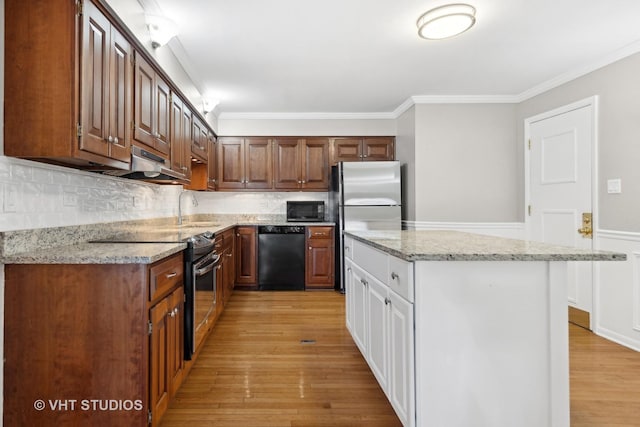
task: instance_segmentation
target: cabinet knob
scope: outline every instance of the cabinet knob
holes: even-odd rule
[[[311,250],[312,250],[312,247],[310,245],[308,249]]]
[[[118,144],[119,142],[119,140],[116,136],[114,139],[114,144]]]
[[[113,143],[113,138],[110,134],[107,139],[109,143]]]
[[[391,278],[392,280],[396,280],[400,277],[394,272],[392,272],[391,274]]]
[[[369,285],[368,284],[368,282],[364,279],[360,279],[360,282],[365,286]]]
[[[182,166],[181,169],[181,170],[186,171],[188,168],[186,166]]]
[[[385,297],[385,301],[384,299],[385,305],[389,305],[391,302],[391,300],[387,297]]]

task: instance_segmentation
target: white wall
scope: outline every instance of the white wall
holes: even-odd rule
[[[416,170],[417,166],[416,155],[416,140],[415,105],[401,115],[397,121],[396,152],[396,158],[402,163],[402,195],[403,207],[402,218],[408,221],[416,221]]]
[[[219,136],[392,136],[396,135],[396,120],[388,119],[268,119],[226,119],[223,114],[218,120]]]
[[[640,54],[635,54],[518,104],[516,115],[518,127],[518,164],[517,173],[519,193],[517,198],[518,218],[524,218],[524,184],[522,180],[524,167],[524,119],[596,95],[599,101],[597,123],[598,135],[598,204],[595,218],[594,245],[602,249],[626,253],[628,258],[627,262],[610,262],[596,263],[594,298],[594,330],[598,334],[636,349],[640,350],[640,287],[638,275],[640,247],[640,163],[640,80],[637,75],[640,68]],[[607,194],[606,180],[619,177],[622,181],[622,194]]]
[[[415,221],[491,222],[510,222],[518,220],[516,201],[518,193],[517,144],[515,104],[417,104],[415,108],[415,200]]]

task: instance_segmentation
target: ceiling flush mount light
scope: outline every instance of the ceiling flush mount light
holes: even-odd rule
[[[473,6],[466,4],[459,3],[441,6],[430,10],[419,17],[416,24],[418,28],[418,33],[420,37],[431,40],[436,40],[443,39],[455,36],[464,32],[471,28],[476,23],[475,15],[476,11]]]
[[[145,20],[148,28],[152,46],[155,49],[166,44],[172,38],[178,34],[177,24],[169,18],[157,15],[146,15]]]

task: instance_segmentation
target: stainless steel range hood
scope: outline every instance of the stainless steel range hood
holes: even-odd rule
[[[169,161],[155,154],[136,146],[131,146],[131,159],[130,170],[115,170],[103,171],[104,174],[131,179],[147,180],[150,181],[182,184],[187,182],[182,175],[170,170]]]

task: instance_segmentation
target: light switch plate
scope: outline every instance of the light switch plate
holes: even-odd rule
[[[610,194],[617,194],[621,193],[621,179],[609,179],[607,182],[607,192]]]

